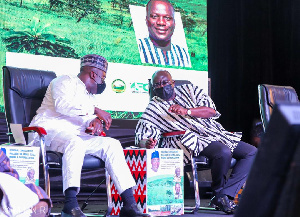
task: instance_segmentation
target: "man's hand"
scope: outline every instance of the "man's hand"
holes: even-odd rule
[[[191,112],[191,116],[199,118],[210,118],[215,116],[217,111],[212,108],[203,106],[199,106],[201,107],[190,108]],[[187,115],[187,113],[188,109],[176,104],[174,104],[169,107],[168,111],[174,113],[178,115]]]
[[[157,142],[158,141],[152,138],[148,138],[150,139],[144,139],[140,141],[139,146],[142,148],[152,149],[156,146]]]
[[[179,115],[186,115],[187,113],[187,109],[177,104],[174,104],[170,106],[168,111]]]
[[[95,113],[99,119],[104,121],[106,130],[108,130],[110,128],[112,121],[111,114],[96,107],[95,108]]]
[[[150,138],[147,140],[146,139],[145,146],[147,149],[152,149],[156,146],[157,142],[157,140]]]
[[[100,119],[96,118],[90,122],[89,127],[87,127],[87,130],[92,132],[90,133],[93,135],[100,135],[103,130],[103,124]]]

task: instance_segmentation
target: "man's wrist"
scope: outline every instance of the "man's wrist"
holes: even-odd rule
[[[191,110],[189,109],[187,109],[186,115],[191,115]]]
[[[104,120],[101,119],[97,116],[96,118],[101,121],[102,124],[104,124]]]

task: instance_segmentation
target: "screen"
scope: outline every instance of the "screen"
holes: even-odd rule
[[[174,80],[189,80],[194,84],[199,86],[208,92],[208,77],[207,68],[208,64],[207,51],[207,31],[206,0],[188,1],[190,2],[176,0],[164,3],[165,9],[162,13],[167,13],[162,15],[154,10],[159,7],[152,4],[146,9],[148,1],[112,0],[88,0],[84,1],[70,0],[9,0],[1,2],[1,25],[0,64],[22,68],[27,68],[54,71],[57,75],[67,74],[78,75],[80,68],[80,57],[89,54],[98,54],[105,57],[109,62],[106,80],[107,86],[103,94],[99,95],[99,107],[110,112],[113,118],[139,118],[149,102],[148,87],[148,80],[154,72],[160,69],[167,69],[171,74]],[[168,14],[171,5],[174,9],[174,13]],[[0,99],[0,106],[3,110],[3,99]],[[167,47],[163,42],[169,40]]]

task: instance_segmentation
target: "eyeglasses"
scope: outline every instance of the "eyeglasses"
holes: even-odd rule
[[[166,80],[153,84],[153,88],[156,89],[162,86],[165,86],[172,83],[173,82],[169,80]]]

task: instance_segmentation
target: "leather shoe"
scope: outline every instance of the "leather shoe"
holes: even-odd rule
[[[138,208],[136,204],[131,204],[131,206],[126,206],[121,208],[119,217],[150,217],[150,215],[145,213],[142,213]]]
[[[234,202],[229,199],[226,195],[222,195],[218,196],[214,196],[211,200],[210,206],[211,206],[228,214],[233,214],[237,206],[236,206]]]
[[[235,211],[236,210],[238,206],[233,200],[229,199],[230,204],[233,210]]]
[[[71,210],[71,214],[66,213],[62,211],[61,213],[61,217],[86,217],[86,215],[83,215],[85,214],[81,211],[80,207],[76,207],[72,209]]]

